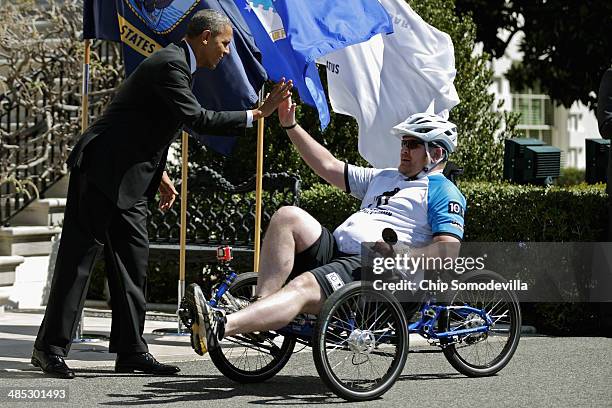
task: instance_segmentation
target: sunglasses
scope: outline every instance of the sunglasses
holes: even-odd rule
[[[406,139],[408,140],[403,140],[401,141],[401,145],[402,149],[406,149],[413,150],[417,149],[420,146],[424,145],[424,142],[420,140],[414,139]]]

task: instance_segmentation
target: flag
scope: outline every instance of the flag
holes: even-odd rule
[[[100,39],[112,41],[120,41],[120,37],[119,28],[117,22],[117,14],[115,0],[86,0],[83,6],[83,39]]]
[[[346,0],[340,1],[316,0],[235,0],[255,39],[257,45],[263,56],[263,64],[271,80],[278,81],[283,77],[293,80],[302,101],[317,108],[322,130],[329,124],[329,112],[325,95],[318,73],[316,62],[317,58],[350,45],[365,41],[379,33],[388,33],[392,31],[391,18],[377,0]]]
[[[258,99],[259,91],[267,79],[267,75],[261,62],[261,55],[247,26],[233,0],[165,0],[161,1],[137,0],[86,0],[84,6],[83,26],[84,38],[98,38],[122,42],[125,67],[127,77],[137,67],[140,62],[157,50],[171,43],[179,42],[184,36],[190,16],[200,9],[214,9],[225,13],[232,23],[234,36],[230,54],[223,59],[214,70],[199,69],[194,73],[192,90],[202,107],[215,111],[252,109]],[[186,129],[201,142],[217,151],[226,155],[230,153],[235,143],[235,137],[223,137],[196,134]]]
[[[391,128],[412,114],[426,111],[448,118],[449,110],[460,102],[453,83],[456,74],[453,45],[449,35],[429,25],[416,14],[404,0],[381,0],[382,4],[393,19],[394,33],[386,36],[379,35],[364,43],[355,45],[330,54],[320,60],[327,66],[328,88],[332,110],[355,117],[359,126],[359,153],[372,165],[377,168],[398,167],[401,142],[390,134]]]

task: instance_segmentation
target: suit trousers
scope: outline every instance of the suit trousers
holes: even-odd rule
[[[76,167],[71,172],[63,227],[46,312],[35,343],[37,349],[66,357],[80,319],[92,270],[99,254],[103,250],[111,298],[112,318],[109,352],[118,353],[147,352],[148,348],[143,336],[146,306],[145,296],[149,249],[147,226],[147,198],[143,197],[130,208],[121,210],[109,199],[87,178],[86,171]]]

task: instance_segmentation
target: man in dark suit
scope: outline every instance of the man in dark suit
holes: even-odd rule
[[[147,233],[147,204],[159,188],[161,209],[166,210],[173,204],[177,193],[164,169],[169,146],[185,126],[198,133],[224,134],[251,125],[253,121],[271,114],[282,100],[288,98],[292,83],[282,81],[275,86],[261,107],[252,111],[218,112],[203,110],[190,89],[193,72],[199,67],[213,69],[228,52],[233,33],[228,17],[212,10],[201,10],[192,17],[184,41],[179,44],[172,44],[149,57],[126,79],[105,111],[84,133],[69,157],[68,164],[71,171],[64,224],[47,309],[33,349],[32,364],[41,368],[45,373],[62,378],[74,378],[74,373],[63,360],[67,354],[81,314],[90,275],[98,252],[104,250],[113,314],[109,351],[117,354],[115,368],[117,372],[140,371],[153,374],[173,374],[180,371],[178,367],[159,363],[149,353],[143,334],[145,318],[145,294],[149,245]]]

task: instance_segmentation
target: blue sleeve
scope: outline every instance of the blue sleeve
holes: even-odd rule
[[[442,235],[450,235],[462,240],[464,232],[464,219],[466,207],[466,200],[456,186],[442,175],[430,177],[428,193],[428,221],[432,229],[433,236]]]

